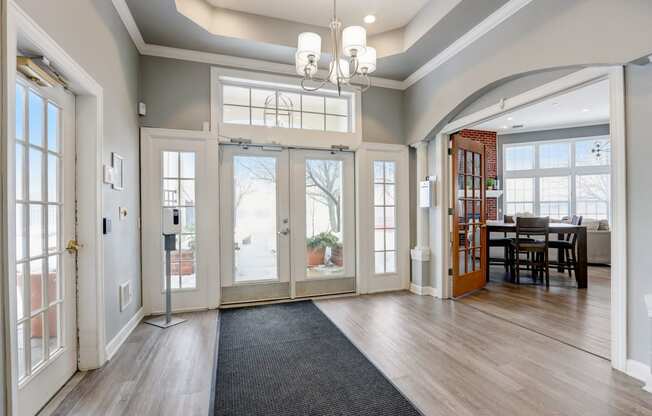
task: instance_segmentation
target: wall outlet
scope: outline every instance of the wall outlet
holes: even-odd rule
[[[133,293],[132,289],[131,282],[125,282],[119,286],[119,294],[120,312],[124,311],[129,305],[131,302],[133,297]]]

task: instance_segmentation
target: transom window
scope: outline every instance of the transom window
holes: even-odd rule
[[[182,230],[176,239],[176,250],[171,253],[171,283],[172,289],[195,289],[197,284],[196,277],[196,237],[195,214],[196,156],[195,152],[163,151],[162,156],[163,163],[162,196],[162,208],[178,208],[180,212]],[[162,250],[162,260],[166,255]],[[165,274],[161,277],[165,283]]]
[[[275,88],[263,88],[239,85],[222,84],[222,119],[224,123],[254,126],[273,127],[347,133],[351,131],[351,100],[347,97],[313,94]]]
[[[610,155],[608,151],[596,152],[597,148],[608,148],[609,138],[604,136],[575,139],[518,144],[504,144],[504,206],[506,214],[511,215],[527,214],[543,216],[559,219],[575,214],[590,219],[610,219]]]
[[[396,272],[396,173],[396,162],[392,161],[387,161],[377,160],[373,162],[374,184],[374,215],[375,219],[374,224],[374,270],[376,274],[392,273]]]

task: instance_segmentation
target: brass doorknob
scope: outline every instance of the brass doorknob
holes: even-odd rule
[[[75,240],[69,240],[66,249],[70,254],[74,254],[78,252],[83,246],[84,245],[79,243]]]

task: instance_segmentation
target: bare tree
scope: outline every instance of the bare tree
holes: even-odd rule
[[[330,231],[339,232],[341,228],[341,170],[339,161],[325,160],[308,160],[306,163],[306,191],[309,197],[328,208],[329,215]]]

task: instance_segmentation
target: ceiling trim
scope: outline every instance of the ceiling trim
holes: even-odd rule
[[[284,74],[296,74],[296,69],[293,65],[281,64],[267,61],[171,47],[150,44],[146,43],[125,0],[111,0],[139,52],[143,55],[154,56],[253,70]],[[500,8],[459,38],[443,51],[402,81],[376,77],[370,77],[372,86],[401,90],[405,90],[445,63],[474,42],[479,39],[530,3],[533,0],[510,0]]]
[[[506,20],[531,2],[533,0],[510,0],[501,7],[459,38],[444,50],[418,69],[404,80],[405,88],[408,88],[445,63],[474,42],[479,39]]]
[[[566,123],[557,124],[553,126],[547,127],[537,127],[516,129],[502,130],[497,130],[496,132],[498,136],[509,135],[524,133],[528,133],[566,129],[584,127],[599,126],[609,124],[610,119],[605,119],[603,120],[597,120],[584,122]],[[482,128],[479,125],[478,128]],[[488,131],[494,131],[493,129]]]

